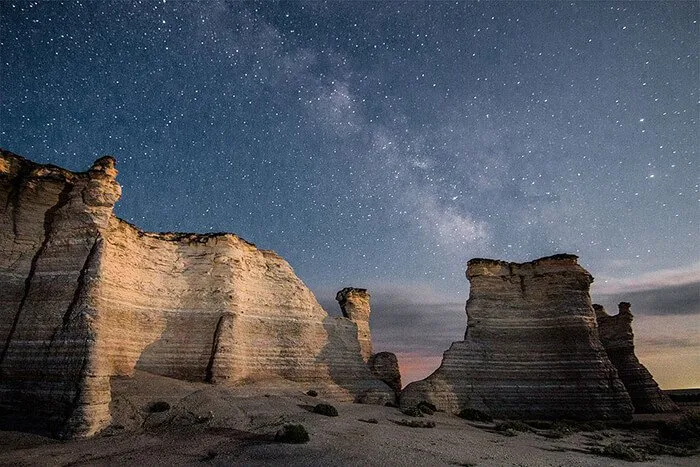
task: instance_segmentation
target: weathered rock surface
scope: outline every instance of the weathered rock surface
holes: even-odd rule
[[[137,370],[193,381],[240,383],[263,380],[272,385],[290,381],[316,388],[322,395],[340,400],[381,401],[395,396],[389,387],[374,378],[362,357],[357,324],[348,318],[330,318],[285,260],[271,251],[261,250],[233,234],[206,235],[144,232],[112,215],[112,209],[121,194],[112,157],[100,158],[87,173],[75,173],[53,166],[39,165],[3,150],[0,154],[0,372],[0,408],[18,411],[26,425],[50,430],[67,437],[90,436],[110,423],[111,378],[131,375]]]
[[[595,316],[589,297],[590,274],[577,263],[577,257],[572,255],[557,255],[522,264],[475,258],[468,263],[467,276],[471,283],[471,291],[466,307],[468,323],[464,341],[456,342],[445,352],[441,367],[424,380],[409,384],[400,395],[401,408],[415,407],[422,401],[426,401],[445,411],[456,412],[466,408],[479,409],[499,418],[570,419],[625,419],[631,417],[632,405],[625,389],[599,340]]]
[[[618,305],[619,313],[613,316],[609,315],[601,305],[594,304],[600,338],[610,360],[617,370],[618,374],[631,398],[635,413],[658,413],[679,411],[677,405],[661,390],[651,374],[635,355],[634,346],[634,335],[632,329],[633,316],[630,310],[630,303],[622,302]]]
[[[375,377],[384,382],[395,391],[396,394],[399,395],[402,387],[400,371],[398,360],[395,354],[390,352],[381,352],[372,355],[368,363],[371,370]]]
[[[360,343],[361,351],[364,361],[368,362],[372,354],[372,349],[371,334],[369,325],[370,313],[370,296],[366,289],[346,287],[337,293],[336,298],[342,310],[343,316],[356,323],[358,330],[358,339]]]

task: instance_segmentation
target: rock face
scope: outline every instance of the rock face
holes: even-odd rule
[[[475,258],[468,263],[467,276],[471,283],[471,291],[466,307],[468,322],[464,341],[456,342],[445,353],[441,366],[426,379],[408,385],[401,394],[401,408],[413,407],[422,401],[426,401],[445,411],[457,412],[465,408],[476,408],[499,418],[570,419],[627,419],[633,411],[630,399],[607,356],[598,336],[595,316],[588,294],[592,276],[577,263],[577,257],[572,255],[557,255],[522,264]]]
[[[326,396],[342,400],[381,401],[394,396],[391,389],[373,377],[362,357],[357,324],[348,318],[330,318],[285,260],[271,251],[261,250],[233,234],[206,235],[144,232],[112,215],[112,209],[121,194],[112,157],[100,158],[87,173],[75,173],[53,166],[39,165],[3,150],[0,159],[0,314],[0,406],[19,412],[28,427],[50,430],[66,438],[92,435],[110,423],[111,378],[143,371],[186,380],[237,383],[262,380],[278,385],[290,381],[314,387]]]
[[[390,352],[381,352],[372,355],[368,363],[371,370],[375,377],[384,382],[396,392],[397,396],[400,394],[402,388],[400,371],[397,356]]]
[[[600,338],[610,360],[616,368],[619,376],[631,398],[635,413],[658,413],[679,411],[678,407],[659,387],[648,370],[639,362],[634,351],[634,336],[631,325],[633,318],[630,308],[630,303],[622,302],[618,305],[619,313],[611,317],[601,305],[594,304],[593,307],[596,313]]]
[[[358,330],[357,337],[360,344],[362,356],[365,362],[368,362],[372,354],[372,346],[370,329],[369,325],[370,313],[370,296],[366,289],[348,287],[343,289],[337,293],[336,298],[342,310],[343,316],[356,323]]]

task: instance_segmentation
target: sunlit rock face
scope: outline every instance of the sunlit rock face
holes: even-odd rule
[[[110,423],[109,405],[112,398],[110,378],[132,375],[135,369],[186,380],[234,384],[261,380],[272,386],[291,382],[312,387],[325,396],[341,400],[380,402],[393,399],[394,393],[388,386],[374,378],[362,357],[357,325],[350,319],[329,317],[286,261],[271,251],[261,250],[233,234],[206,235],[144,232],[112,215],[112,208],[121,195],[112,158],[100,158],[87,173],[74,173],[57,167],[39,165],[3,150],[0,157],[0,302],[0,399],[4,407],[17,411],[27,428],[47,429],[62,437],[90,436]]]
[[[522,264],[475,258],[468,263],[467,276],[472,286],[466,308],[468,320],[465,340],[456,342],[445,352],[441,366],[426,379],[408,385],[402,392],[400,402],[403,409],[426,401],[445,411],[458,412],[465,408],[473,408],[488,412],[495,417],[528,419],[625,419],[631,417],[632,405],[625,389],[599,340],[595,316],[589,297],[590,274],[577,263],[577,257],[572,255],[557,255]]]
[[[609,315],[601,305],[594,304],[593,307],[596,313],[600,338],[610,360],[616,368],[619,376],[631,398],[636,413],[652,413],[673,412],[679,410],[675,403],[661,390],[651,374],[635,355],[634,346],[634,335],[632,329],[633,316],[630,310],[630,303],[622,302],[618,304],[619,313],[613,316]]]
[[[368,362],[372,354],[372,348],[371,335],[369,323],[371,311],[370,308],[370,296],[366,289],[348,287],[343,289],[336,294],[336,299],[340,305],[343,316],[351,320],[357,325],[358,331],[358,339],[360,343],[362,356],[365,362]]]

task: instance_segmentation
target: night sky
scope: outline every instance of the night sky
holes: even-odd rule
[[[596,279],[592,297],[614,313],[618,300],[632,301],[639,354],[664,387],[700,386],[700,344],[699,69],[699,2],[353,2],[115,1],[33,2],[0,0],[0,146],[34,160],[81,171],[105,153],[116,157],[124,193],[114,212],[147,231],[233,232],[286,258],[328,311],[336,313],[335,292],[346,285],[371,289],[375,349],[397,351],[407,380],[423,376],[436,367],[443,350],[463,336],[468,285],[464,273],[467,260],[480,256],[521,262],[561,252],[575,253]]]

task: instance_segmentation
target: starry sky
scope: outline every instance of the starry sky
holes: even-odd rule
[[[233,232],[286,258],[328,311],[336,314],[335,292],[345,286],[367,287],[372,294],[374,349],[397,352],[407,381],[425,376],[438,365],[443,351],[464,334],[468,285],[463,270],[473,256],[523,261],[561,252],[575,253],[596,279],[591,295],[613,313],[619,300],[632,301],[639,355],[664,387],[700,386],[699,107],[699,2],[521,2],[125,1],[0,1],[0,146],[34,160],[81,171],[105,153],[116,157],[124,193],[115,213],[146,231]]]

